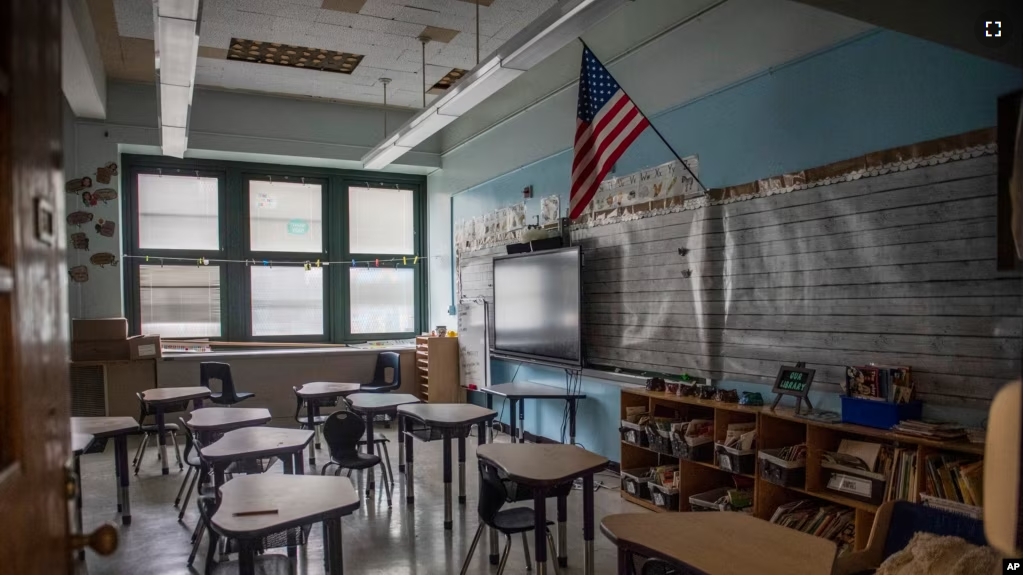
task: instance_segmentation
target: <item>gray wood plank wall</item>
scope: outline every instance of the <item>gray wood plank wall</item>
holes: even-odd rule
[[[1021,277],[995,270],[996,157],[984,156],[762,198],[579,230],[572,237],[584,249],[584,347],[588,363],[671,373],[684,372],[710,378],[772,383],[780,363],[804,361],[817,370],[816,388],[837,390],[846,365],[872,362],[911,365],[920,397],[929,402],[984,407],[1004,382],[1020,377],[1022,341]],[[461,255],[461,297],[492,297],[491,257],[505,252],[501,246]]]

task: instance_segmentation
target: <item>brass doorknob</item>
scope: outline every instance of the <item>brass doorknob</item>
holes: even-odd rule
[[[71,548],[77,550],[87,546],[99,555],[104,556],[110,555],[117,549],[118,543],[118,533],[117,528],[112,524],[108,523],[101,526],[89,534],[71,534],[70,539]]]

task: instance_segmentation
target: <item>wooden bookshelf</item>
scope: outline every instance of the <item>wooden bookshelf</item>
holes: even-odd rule
[[[424,401],[438,403],[461,403],[465,401],[464,392],[459,383],[459,358],[458,339],[453,337],[416,336],[416,350],[415,375],[419,397]]]
[[[620,463],[622,470],[661,465],[678,464],[680,482],[679,511],[689,511],[689,497],[722,486],[733,487],[733,476],[741,483],[753,483],[754,493],[753,511],[755,516],[768,520],[780,505],[796,500],[807,499],[844,506],[854,510],[854,548],[859,550],[866,546],[878,505],[825,490],[829,472],[821,467],[823,452],[836,450],[842,439],[864,440],[901,448],[917,448],[917,466],[916,485],[910,491],[915,502],[925,486],[924,457],[938,451],[979,457],[984,454],[984,445],[964,442],[944,442],[851,424],[814,422],[795,415],[792,406],[773,411],[768,407],[752,407],[631,388],[621,392],[621,419],[625,419],[626,407],[644,406],[652,416],[679,416],[682,420],[713,419],[716,443],[724,439],[728,423],[755,421],[758,434],[756,450],[776,448],[806,443],[808,448],[807,464],[804,485],[787,487],[774,484],[760,478],[760,458],[756,461],[754,474],[734,474],[719,468],[712,455],[705,461],[686,460],[622,441]],[[654,511],[664,511],[651,503],[619,490],[623,499]]]

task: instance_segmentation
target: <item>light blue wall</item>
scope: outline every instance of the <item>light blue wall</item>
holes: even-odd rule
[[[766,72],[727,88],[656,115],[652,120],[681,155],[699,155],[700,177],[707,187],[735,185],[778,174],[809,168],[880,150],[996,125],[996,97],[1021,88],[1020,70],[890,31],[878,31]],[[540,197],[559,194],[563,213],[567,205],[571,152],[566,150],[455,195],[453,210],[455,222],[520,201],[523,187],[533,185],[535,199],[527,202],[528,222],[539,210]],[[580,408],[578,441],[616,461],[618,457],[618,387],[585,379],[584,388],[592,395]],[[672,155],[649,129],[617,163],[616,174],[625,174],[672,159]],[[558,440],[563,408],[556,402],[528,404],[527,430]],[[564,375],[554,370],[523,366],[516,378],[564,386]],[[935,407],[931,415],[978,423],[985,415],[975,411]],[[515,369],[501,362],[494,362],[492,382],[500,382]],[[838,397],[812,393],[819,407],[838,410]],[[766,386],[725,381],[722,386],[767,392]]]

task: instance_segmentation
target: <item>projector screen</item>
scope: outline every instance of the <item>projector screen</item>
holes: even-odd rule
[[[494,341],[492,352],[499,355],[576,367],[582,366],[580,319],[580,282],[581,256],[579,247],[498,257],[494,258]]]

